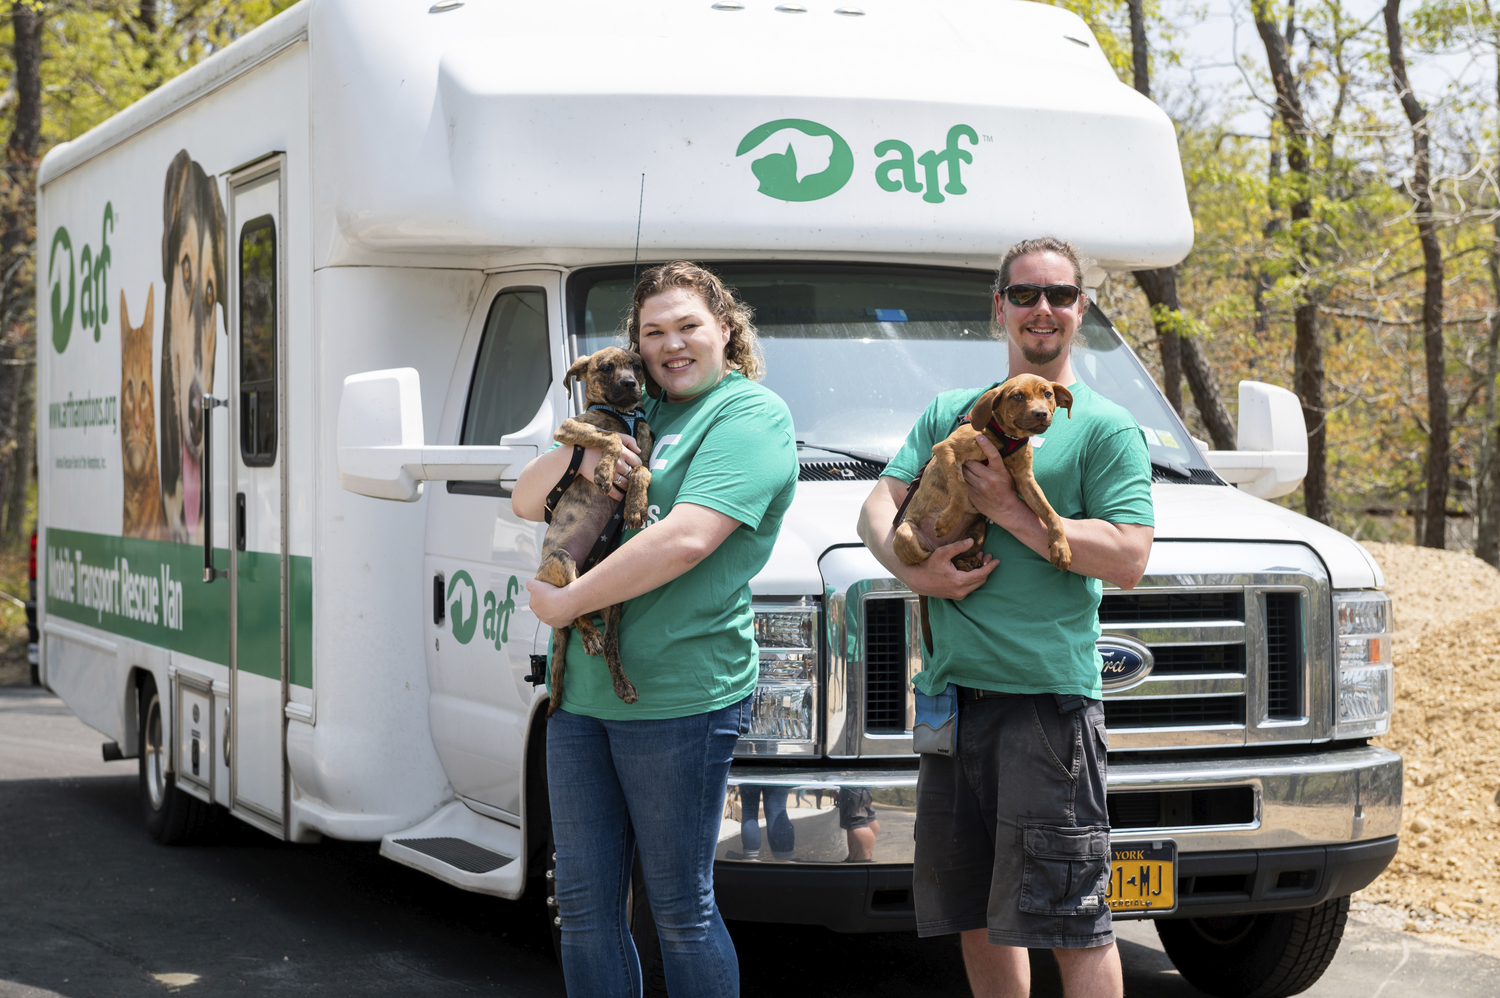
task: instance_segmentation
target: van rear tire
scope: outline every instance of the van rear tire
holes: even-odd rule
[[[166,845],[187,844],[200,834],[213,814],[213,807],[177,789],[174,776],[168,771],[169,757],[168,729],[164,719],[163,705],[153,678],[146,673],[138,688],[138,752],[139,790],[146,829],[155,840]]]
[[[1347,920],[1351,897],[1343,896],[1309,909],[1250,915],[1156,921],[1158,935],[1169,958],[1189,984],[1217,998],[1285,998],[1309,989],[1327,969],[1337,952]]]

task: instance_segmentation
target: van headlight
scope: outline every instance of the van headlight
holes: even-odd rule
[[[1389,729],[1393,703],[1392,633],[1393,617],[1391,600],[1385,593],[1372,590],[1335,592],[1334,597],[1336,628],[1335,664],[1336,674],[1335,738],[1364,738],[1385,734]]]
[[[815,751],[815,722],[818,704],[818,647],[821,632],[819,603],[807,599],[793,602],[754,604],[754,632],[759,649],[759,679],[752,697],[750,729],[737,745],[736,755],[812,755]]]

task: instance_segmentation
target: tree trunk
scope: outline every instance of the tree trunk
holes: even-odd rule
[[[1181,306],[1177,288],[1177,272],[1175,267],[1133,273],[1151,305],[1163,370],[1163,390],[1169,402],[1180,416],[1184,412],[1181,394],[1181,378],[1186,373],[1193,396],[1216,450],[1233,450],[1236,445],[1236,435],[1220,396],[1217,382],[1198,344],[1192,338],[1179,334]],[[1132,46],[1134,86],[1143,96],[1150,97],[1149,52],[1145,23],[1144,0],[1127,0]]]
[[[1236,450],[1236,430],[1222,402],[1216,379],[1196,339],[1178,333],[1182,318],[1176,280],[1176,267],[1146,271],[1136,271],[1133,275],[1150,303],[1163,361],[1163,386],[1169,402],[1182,415],[1180,380],[1185,373],[1214,450]]]
[[[1150,97],[1149,69],[1149,51],[1145,25],[1144,0],[1127,0],[1132,47],[1134,86],[1143,96]]]
[[[19,535],[31,462],[31,391],[34,374],[34,313],[35,175],[42,123],[40,65],[41,61],[42,12],[35,3],[13,0],[10,11],[13,29],[14,84],[17,96],[14,122],[5,153],[3,206],[0,210],[0,359],[10,362],[0,368],[0,505],[6,505],[19,489],[21,511],[13,536]]]
[[[1495,301],[1490,323],[1486,362],[1485,405],[1481,439],[1481,457],[1478,478],[1476,556],[1500,569],[1500,454],[1500,426],[1497,422],[1495,388],[1497,376],[1500,372],[1500,217],[1492,223],[1493,240],[1488,259],[1489,274]],[[1496,61],[1496,96],[1500,100],[1500,31],[1492,37]],[[1494,23],[1490,6],[1486,1],[1485,8]]]
[[[15,416],[16,446],[12,453],[9,494],[5,497],[4,544],[13,547],[24,539],[28,508],[28,486],[33,459],[35,433],[32,425],[33,413],[33,391],[32,368],[18,368],[17,387],[20,393]]]
[[[1500,568],[1500,459],[1497,455],[1500,431],[1496,418],[1495,382],[1500,372],[1500,218],[1493,223],[1494,239],[1488,261],[1489,273],[1495,300],[1495,311],[1491,316],[1487,348],[1484,416],[1481,428],[1481,452],[1478,471],[1478,494],[1476,498],[1477,525],[1475,556]],[[1496,59],[1500,62],[1500,49]]]
[[[1427,112],[1415,97],[1408,78],[1399,15],[1401,0],[1387,0],[1384,10],[1391,70],[1400,102],[1413,130],[1413,177],[1411,188],[1424,263],[1423,334],[1427,378],[1429,434],[1426,477],[1423,547],[1445,548],[1447,499],[1449,494],[1450,428],[1442,330],[1444,265],[1433,212],[1430,185],[1430,157]]]
[[[1302,224],[1311,219],[1313,179],[1309,167],[1308,148],[1310,133],[1290,59],[1290,44],[1295,28],[1290,16],[1285,35],[1273,18],[1274,12],[1268,0],[1252,0],[1252,10],[1258,33],[1266,49],[1268,65],[1276,93],[1276,112],[1286,130],[1285,164],[1297,191],[1290,212],[1297,265],[1305,275],[1315,272],[1318,255],[1310,225]],[[1310,282],[1295,312],[1294,388],[1300,399],[1307,427],[1308,469],[1303,485],[1305,514],[1324,523],[1331,523],[1331,504],[1327,486],[1326,457],[1326,407],[1323,396],[1324,376],[1320,334],[1318,327],[1318,302],[1322,291]]]

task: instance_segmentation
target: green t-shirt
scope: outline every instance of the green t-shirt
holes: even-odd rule
[[[1057,569],[1004,529],[990,525],[983,548],[1001,562],[983,585],[962,600],[931,599],[927,602],[935,653],[924,652],[924,669],[913,680],[928,695],[940,693],[948,683],[1003,692],[1101,696],[1101,659],[1094,645],[1100,633],[1097,612],[1102,593],[1101,581]],[[1068,386],[1074,400],[1071,413],[1060,409],[1047,433],[1033,438],[1033,471],[1043,492],[1061,517],[1154,526],[1149,455],[1142,431],[1130,413],[1079,383]],[[909,483],[930,455],[932,445],[948,436],[985,388],[943,392],[925,411],[883,474]]]
[[[638,703],[627,705],[616,696],[603,658],[586,655],[576,632],[570,635],[562,707],[571,712],[606,719],[667,719],[708,712],[738,702],[755,690],[760,655],[755,641],[749,582],[768,561],[795,488],[798,469],[792,416],[781,397],[733,371],[707,392],[684,404],[649,399],[644,410],[656,442],[648,463],[651,470],[647,531],[678,503],[688,502],[720,512],[741,522],[710,556],[679,577],[624,604],[619,648],[624,671],[639,693]],[[624,544],[641,531],[626,530]]]

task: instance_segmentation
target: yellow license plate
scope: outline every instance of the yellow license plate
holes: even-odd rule
[[[1112,911],[1120,914],[1151,911],[1169,911],[1176,907],[1175,842],[1167,840],[1112,844],[1111,877],[1106,897]]]

